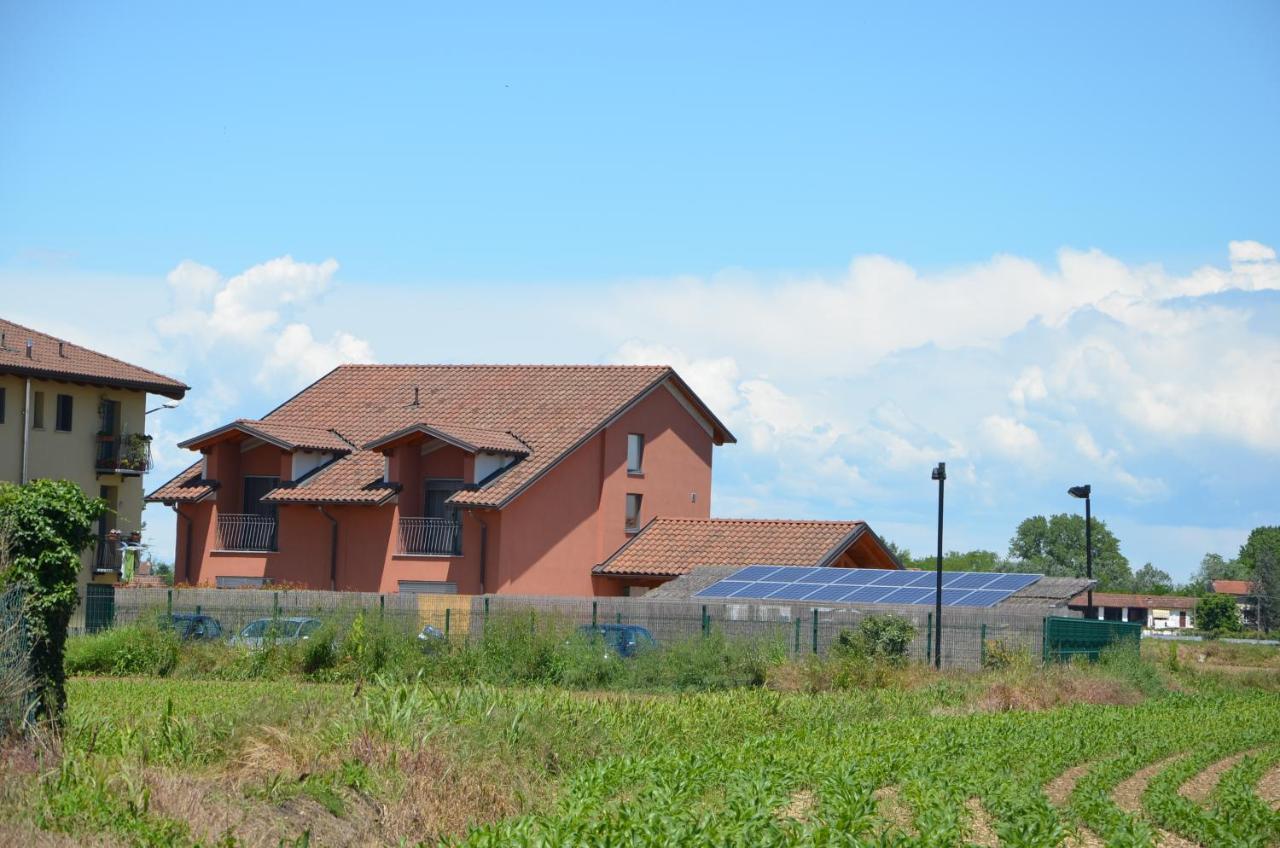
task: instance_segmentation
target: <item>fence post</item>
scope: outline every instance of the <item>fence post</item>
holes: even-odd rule
[[[592,601],[591,616],[591,624],[594,629],[598,625],[598,601],[594,600]]]
[[[447,640],[448,636],[449,638],[450,630],[451,608],[446,607],[444,621],[444,634]]]
[[[280,609],[278,596],[279,592],[273,592],[273,618],[278,618],[280,614]]]
[[[933,636],[933,612],[927,613],[926,636],[926,665],[931,664],[932,658]]]
[[[385,607],[385,595],[380,594],[379,599],[379,607],[380,619],[384,619]]]
[[[701,608],[701,615],[702,619],[701,623],[702,635],[705,639],[709,634],[709,619],[707,605],[703,604]]]
[[[487,625],[489,617],[490,603],[490,597],[485,596],[484,601],[483,614],[482,635],[487,634]]]
[[[173,609],[173,590],[169,589],[167,592],[167,614],[171,616]]]
[[[195,611],[196,615],[200,615],[202,610],[201,605],[197,603]]]
[[[812,652],[816,655],[818,652],[818,629],[819,617],[818,610],[816,607],[812,609]]]
[[[801,650],[801,619],[797,615],[794,620],[794,652],[797,656]]]
[[[986,661],[986,632],[987,626],[985,622],[981,624],[980,631],[980,667],[985,669]]]
[[[1048,636],[1049,628],[1049,619],[1046,615],[1042,623],[1042,664],[1047,665],[1049,661],[1049,640]]]

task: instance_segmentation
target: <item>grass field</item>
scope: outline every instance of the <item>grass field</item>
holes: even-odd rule
[[[780,668],[768,687],[677,695],[576,691],[559,688],[404,683],[81,678],[71,682],[69,722],[61,739],[8,747],[0,772],[0,843],[8,845],[416,845],[447,841],[468,845],[787,845],[952,846],[1160,845],[1259,846],[1280,844],[1280,707],[1272,656],[1233,652],[1227,662],[1255,669],[1252,675],[1206,672],[1218,657],[1161,653],[1100,668],[1022,669],[935,678],[922,669],[891,670],[866,687],[812,694],[794,691],[825,669]]]

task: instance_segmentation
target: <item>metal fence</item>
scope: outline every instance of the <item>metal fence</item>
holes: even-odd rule
[[[720,633],[727,639],[761,639],[784,645],[791,654],[826,654],[844,631],[854,631],[865,616],[892,613],[912,622],[916,631],[907,648],[910,659],[933,663],[934,611],[930,608],[903,606],[828,607],[797,604],[735,603],[633,598],[566,598],[424,594],[385,594],[297,590],[121,588],[114,591],[113,621],[116,626],[134,622],[151,613],[200,613],[217,619],[224,634],[233,635],[258,618],[312,617],[342,626],[362,610],[412,634],[429,624],[452,639],[479,639],[491,626],[519,616],[566,628],[594,624],[617,623],[645,626],[661,645]],[[947,668],[979,668],[991,651],[1022,654],[1034,659],[1045,657],[1046,608],[1010,606],[989,608],[944,608],[942,624],[942,665]]]
[[[276,520],[268,516],[253,514],[238,514],[222,513],[217,516],[217,545],[219,550],[234,551],[274,551],[276,544]]]
[[[22,589],[15,586],[0,593],[0,737],[25,724],[30,720],[35,703],[30,674],[30,648],[24,615]]]
[[[453,519],[437,518],[403,517],[399,519],[398,553],[411,554],[460,555],[461,523]]]

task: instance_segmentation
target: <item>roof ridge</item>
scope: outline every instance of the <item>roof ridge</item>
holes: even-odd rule
[[[336,366],[334,370],[393,369],[415,369],[430,368],[453,369],[481,369],[492,368],[515,369],[519,368],[545,370],[557,369],[626,370],[648,370],[673,368],[668,364],[610,364],[588,363],[346,363]]]
[[[18,323],[6,318],[0,318],[0,323],[5,323],[24,331],[35,334],[59,343],[72,345],[86,352],[109,360],[115,363],[144,372],[158,378],[162,381],[171,383],[176,387],[180,386],[189,390],[190,386],[176,379],[153,370],[88,347],[82,344],[47,333]],[[15,349],[15,353],[20,352]]]
[[[658,516],[654,521],[691,523],[698,522],[729,522],[767,524],[836,524],[843,525],[866,524],[863,519],[781,519],[722,517],[718,516],[702,517],[674,516]]]

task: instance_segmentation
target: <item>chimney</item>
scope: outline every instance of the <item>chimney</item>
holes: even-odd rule
[[[64,342],[59,341],[58,348],[58,353],[60,358],[65,358],[64,346]]]
[[[6,349],[5,344],[5,333],[2,331],[0,331],[0,351],[4,350]]]
[[[413,406],[419,406],[419,387],[414,386]]]
[[[33,359],[33,341],[29,339],[26,342],[26,355],[28,359]]]

